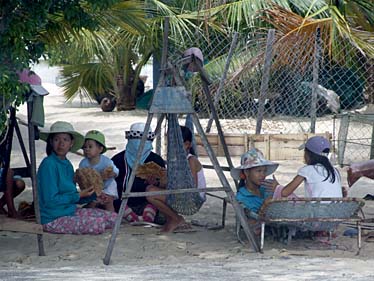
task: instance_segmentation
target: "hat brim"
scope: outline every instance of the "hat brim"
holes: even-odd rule
[[[125,131],[125,138],[128,139],[141,139],[143,135],[143,133],[139,131],[128,130],[130,131]],[[155,132],[149,131],[147,135],[147,139],[148,141],[152,141],[154,140],[156,136]]]
[[[103,146],[103,151],[100,153],[102,154],[106,152],[107,150],[107,149],[106,145],[96,139],[92,138],[89,138],[85,137],[81,147],[83,149],[84,144],[85,140],[93,140],[99,143]]]
[[[269,161],[264,162],[260,164],[256,165],[251,165],[253,166],[248,167],[248,165],[242,165],[238,167],[234,168],[230,171],[231,176],[236,180],[240,180],[240,175],[242,170],[253,168],[255,167],[266,166],[266,176],[267,176],[275,172],[279,165],[280,164]]]
[[[61,131],[45,132],[41,131],[40,134],[40,139],[46,142],[50,134],[66,133],[72,135],[74,139],[73,145],[69,151],[71,152],[75,152],[82,148],[82,147],[84,143],[84,136],[79,133],[75,131]]]
[[[305,142],[304,144],[301,145],[297,148],[300,150],[304,150],[306,146]]]

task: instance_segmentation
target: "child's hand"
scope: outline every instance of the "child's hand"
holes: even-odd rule
[[[83,198],[91,196],[94,192],[94,188],[93,187],[89,187],[91,188],[83,190],[80,193],[80,198]]]
[[[97,197],[97,201],[102,204],[103,204],[107,203],[111,201],[112,197],[104,193],[102,193]]]
[[[152,185],[157,186],[159,185],[159,181],[157,177],[153,175],[148,175],[147,179],[145,181],[148,185]]]
[[[342,186],[342,193],[343,197],[348,197],[348,191],[346,187],[344,186]]]
[[[275,188],[279,185],[279,183],[273,174],[273,179],[265,179],[261,184],[266,188],[268,192],[274,192]]]
[[[110,166],[109,166],[105,168],[101,174],[103,180],[106,180],[111,178],[115,178],[116,176],[117,175],[113,172],[113,168]]]

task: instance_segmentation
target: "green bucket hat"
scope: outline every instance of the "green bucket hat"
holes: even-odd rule
[[[94,140],[100,144],[104,147],[102,153],[105,153],[107,150],[105,143],[105,136],[100,131],[94,130],[92,130],[87,132],[84,138],[84,140],[89,140],[87,139]]]
[[[71,152],[75,152],[81,148],[84,142],[84,136],[79,133],[75,131],[73,126],[69,123],[64,121],[56,121],[56,122],[52,124],[49,131],[41,131],[40,134],[40,139],[46,142],[50,134],[65,133],[67,133],[73,136],[74,141],[73,145],[70,150]]]

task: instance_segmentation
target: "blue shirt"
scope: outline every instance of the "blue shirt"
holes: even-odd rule
[[[241,203],[245,206],[244,207],[249,209],[252,211],[257,213],[261,207],[265,199],[266,199],[271,196],[272,196],[272,194],[267,192],[265,187],[263,186],[259,186],[260,196],[256,195],[251,192],[244,186],[240,187],[238,192],[236,195],[236,199]]]
[[[62,160],[56,156],[53,152],[51,155],[43,159],[38,169],[37,178],[39,197],[39,202],[41,217],[41,223],[44,224],[48,223],[58,218],[65,216],[72,216],[75,214],[76,206],[80,199],[79,193],[73,180],[74,176],[74,170],[71,162],[67,159]]]

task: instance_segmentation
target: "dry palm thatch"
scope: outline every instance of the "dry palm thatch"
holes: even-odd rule
[[[295,66],[302,71],[306,70],[307,63],[313,56],[315,49],[315,41],[317,30],[320,32],[320,41],[321,53],[325,56],[338,62],[343,62],[350,58],[356,56],[358,52],[366,56],[370,57],[374,56],[374,45],[370,43],[374,38],[372,33],[355,28],[350,26],[346,20],[338,10],[334,8],[330,8],[330,17],[318,18],[313,18],[321,12],[310,15],[305,18],[289,10],[274,4],[271,8],[263,10],[261,18],[270,24],[276,31],[276,35],[273,47],[273,52],[274,56],[272,65],[277,66]],[[228,82],[234,82],[240,80],[246,73],[251,72],[253,68],[261,64],[264,58],[264,51],[252,57],[233,73]]]

